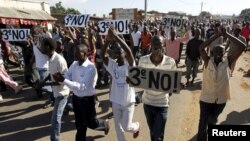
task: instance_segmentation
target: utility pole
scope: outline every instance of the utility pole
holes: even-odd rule
[[[203,2],[201,2],[201,11],[202,13],[203,6]]]
[[[147,20],[147,0],[145,0],[145,11],[144,16],[145,14],[145,20]]]

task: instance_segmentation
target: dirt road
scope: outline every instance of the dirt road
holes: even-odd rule
[[[0,103],[0,141],[49,141],[50,129],[50,122],[52,107],[45,109],[42,108],[46,97],[41,99],[37,99],[33,90],[22,82],[23,76],[19,69],[11,69],[11,73],[15,79],[17,79],[25,88],[23,92],[19,95],[14,95],[12,90],[9,90],[3,93],[4,101]],[[199,118],[199,100],[201,85],[201,72],[200,72],[195,82],[194,86],[187,89],[182,90],[180,94],[175,94],[171,96],[170,103],[170,107],[168,113],[168,119],[165,132],[165,141],[194,141],[197,129]],[[250,103],[249,105],[250,97],[250,75],[245,74],[250,67],[250,53],[244,53],[239,59],[237,63],[234,75],[231,79],[231,84],[232,92],[231,99],[227,104],[225,109],[219,118],[219,124],[250,124]],[[127,141],[149,141],[149,131],[147,126],[142,103],[135,108],[134,121],[141,121],[141,134],[137,139],[133,139],[131,133],[126,133]],[[61,135],[61,141],[70,141],[74,140],[75,133],[74,118],[73,112],[67,116],[63,116],[63,121]],[[97,92],[98,97],[101,101],[100,107],[97,109],[98,117],[102,118],[107,117],[111,111],[108,98],[108,89],[98,89]],[[87,134],[90,141],[115,141],[116,139],[113,119],[111,119],[111,129],[109,134],[106,137],[103,132],[100,132],[89,130]],[[185,77],[181,80],[185,83]],[[184,66],[182,69],[185,70]]]

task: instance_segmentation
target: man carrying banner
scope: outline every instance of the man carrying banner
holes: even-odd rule
[[[246,45],[242,42],[236,37],[228,33],[224,27],[222,31],[217,33],[209,39],[203,43],[200,47],[200,52],[201,56],[204,61],[205,68],[203,74],[203,82],[200,100],[200,117],[198,130],[197,141],[207,141],[207,128],[208,124],[216,124],[217,119],[222,112],[225,106],[228,99],[230,99],[230,85],[229,81],[230,75],[230,70],[232,67],[232,65],[237,59],[245,49]],[[209,57],[205,50],[206,47],[211,47],[211,43],[222,36],[228,38],[237,48],[232,54],[226,58],[223,57],[225,51],[223,45],[214,45],[212,52],[214,57]]]
[[[167,119],[167,112],[169,105],[169,93],[164,92],[160,92],[152,90],[146,90],[145,88],[142,100],[144,104],[144,112],[146,116],[147,121],[150,132],[150,135],[151,141],[164,141],[164,134],[165,126]],[[153,36],[151,40],[152,53],[148,55],[144,56],[140,58],[138,66],[146,68],[152,68],[162,70],[175,70],[176,68],[175,60],[172,58],[165,55],[164,54],[164,50],[160,39],[159,36]]]

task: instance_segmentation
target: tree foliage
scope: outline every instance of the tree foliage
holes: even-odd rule
[[[250,8],[246,8],[248,9],[243,9],[240,14],[239,17],[244,20],[249,21],[250,21]]]
[[[81,13],[77,10],[73,8],[67,8],[66,10],[66,8],[62,6],[62,2],[61,1],[57,3],[56,2],[55,6],[51,6],[50,8],[51,10],[51,14],[79,14]]]
[[[202,11],[199,16],[204,17],[211,17],[213,15],[211,13],[206,11]]]

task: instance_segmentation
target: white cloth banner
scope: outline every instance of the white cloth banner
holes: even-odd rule
[[[107,35],[108,33],[108,29],[110,25],[113,25],[118,35],[119,34],[129,34],[129,30],[128,26],[129,20],[104,20],[99,22],[98,21],[98,26],[100,30],[99,34],[102,35]]]

